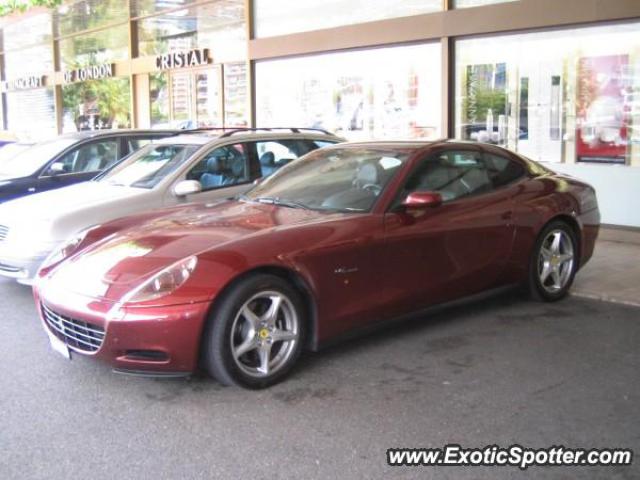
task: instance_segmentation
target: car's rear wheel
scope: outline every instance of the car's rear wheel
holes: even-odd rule
[[[211,375],[225,385],[237,385],[249,388],[264,388],[273,384],[282,379],[291,370],[301,353],[305,332],[304,303],[298,291],[282,278],[272,275],[258,274],[247,277],[231,287],[212,311],[204,339],[204,354],[205,365]]]
[[[578,248],[576,236],[572,228],[563,221],[554,221],[547,225],[538,237],[531,259],[529,277],[529,289],[533,298],[543,301],[558,301],[566,296],[573,282],[577,268],[577,256]]]

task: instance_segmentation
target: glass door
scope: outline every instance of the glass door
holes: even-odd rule
[[[223,111],[221,66],[209,66],[203,69],[185,70],[158,73],[150,75],[150,91],[151,125],[157,126],[186,129],[205,127],[217,127],[223,125]]]

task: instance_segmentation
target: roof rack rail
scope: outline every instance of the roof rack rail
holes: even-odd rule
[[[327,135],[333,135],[332,133],[326,130],[317,128],[297,127],[259,127],[255,128],[247,127],[198,127],[194,128],[175,130],[173,136],[185,134],[212,131],[220,131],[225,132],[219,137],[221,138],[228,137],[237,133],[259,131],[290,130],[293,133],[300,133],[303,131],[318,132]]]
[[[318,132],[327,135],[334,135],[326,130],[317,128],[297,127],[263,127],[255,128],[243,127],[239,127],[226,132],[220,137],[228,137],[236,133],[246,132],[251,131],[265,131],[284,130],[288,130],[294,133],[301,133],[301,131],[305,131]]]

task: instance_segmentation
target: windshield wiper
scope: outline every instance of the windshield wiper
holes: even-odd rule
[[[278,197],[260,197],[253,199],[248,199],[259,203],[272,204],[274,205],[307,210],[311,210],[309,207],[301,203],[285,199],[282,199]]]

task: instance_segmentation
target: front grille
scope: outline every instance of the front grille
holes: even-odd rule
[[[97,351],[103,343],[105,333],[102,327],[89,323],[58,314],[42,304],[42,310],[44,319],[52,332],[69,346],[78,350],[90,353]]]
[[[9,229],[8,227],[1,225],[0,226],[0,241],[4,241],[8,235]]]

